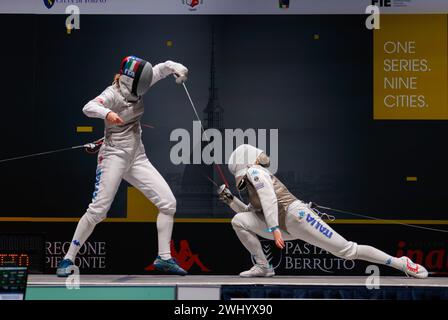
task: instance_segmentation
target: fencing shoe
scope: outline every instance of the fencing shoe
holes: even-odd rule
[[[414,263],[407,257],[401,257],[402,263],[403,263],[402,270],[407,276],[411,276],[417,278],[423,279],[428,277],[428,271],[422,266],[418,264]]]
[[[67,259],[63,259],[59,264],[56,273],[58,277],[67,277],[74,273],[74,264],[71,260]]]
[[[251,269],[240,273],[240,277],[273,277],[275,274],[274,270],[270,265],[266,267],[261,265],[255,264]]]
[[[184,276],[187,275],[187,271],[186,271],[178,265],[174,259],[164,260],[159,256],[158,256],[154,262],[153,264],[156,270],[166,273]]]

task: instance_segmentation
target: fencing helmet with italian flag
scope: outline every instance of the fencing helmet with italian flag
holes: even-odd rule
[[[143,95],[147,92],[151,85],[153,73],[152,65],[148,62],[144,60],[134,56],[126,56],[122,61],[120,67],[119,74],[121,75],[119,82],[121,87],[123,87],[125,95],[130,94],[139,97]]]

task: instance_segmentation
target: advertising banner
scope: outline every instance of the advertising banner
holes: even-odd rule
[[[443,0],[318,0],[195,0],[149,0],[145,1],[129,0],[125,2],[118,0],[23,0],[19,1],[11,1],[3,2],[0,7],[0,13],[66,14],[66,8],[70,6],[76,6],[82,14],[147,14],[151,15],[164,14],[253,14],[276,14],[280,15],[297,14],[364,14],[367,6],[376,5],[385,13],[448,13],[448,4]]]
[[[157,243],[156,226],[152,223],[106,223],[99,226],[93,235],[81,249],[76,261],[81,274],[157,274],[152,265],[157,253]],[[183,268],[191,274],[202,275],[236,275],[252,266],[253,261],[251,256],[239,241],[230,223],[176,223],[171,248],[173,256]],[[446,276],[448,272],[447,240],[444,234],[396,225],[360,225],[332,224],[333,228],[347,239],[361,244],[374,246],[394,256],[407,256],[416,262],[425,266],[432,276]],[[366,275],[366,268],[370,263],[358,260],[354,261],[341,259],[326,251],[299,240],[286,242],[285,250],[279,250],[272,241],[261,239],[263,251],[278,275],[342,275],[359,276]],[[68,235],[74,230],[76,224],[68,223],[16,223],[0,226],[0,233],[6,230],[21,230],[21,232],[31,232],[37,229],[45,232],[46,240],[44,273],[55,274],[57,265],[67,252],[70,242]],[[401,271],[384,266],[380,266],[381,275],[402,275]]]

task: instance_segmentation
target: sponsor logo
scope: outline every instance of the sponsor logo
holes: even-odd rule
[[[283,256],[281,250],[276,250],[275,244],[271,241],[267,240],[262,240],[260,241],[262,246],[263,252],[268,262],[272,267],[274,269],[276,269],[281,265]],[[254,265],[256,263],[253,256],[251,256],[251,258]]]
[[[75,259],[74,264],[81,269],[106,269],[107,265],[106,256],[106,242],[100,241],[85,242],[80,248],[77,256]],[[46,243],[46,267],[52,269],[56,269],[68,251],[70,246],[71,242],[51,241]]]
[[[333,255],[325,250],[321,249],[310,244],[299,241],[295,242],[287,241],[285,243],[285,251],[283,264],[284,266],[284,270],[303,271],[308,271],[314,273],[324,272],[325,273],[333,273],[345,270],[353,270],[355,267],[355,261],[351,260],[347,260],[333,256]]]
[[[174,241],[172,240],[170,244],[171,248],[171,254],[178,264],[181,267],[188,272],[193,266],[197,266],[203,272],[210,272],[211,270],[204,265],[200,259],[198,254],[193,253],[187,240],[180,240],[179,245],[179,250],[175,250]],[[153,271],[156,269],[152,263],[144,269],[147,271]]]
[[[413,263],[408,259],[407,258],[406,263],[407,269],[412,272],[417,273],[418,273],[418,265]]]
[[[57,0],[43,0],[44,4],[47,8],[47,9],[51,9],[56,1]]]
[[[61,5],[78,4],[76,5],[82,4],[93,5],[98,4],[98,5],[107,3],[107,0],[43,0],[43,2],[45,6],[47,9],[51,9],[54,5],[56,3],[57,3]]]
[[[255,180],[255,178],[258,178],[259,171],[255,169],[249,169],[249,171],[248,171],[250,175],[254,176],[254,179],[255,181],[259,181],[257,180],[259,179]]]
[[[413,0],[371,0],[371,4],[382,8],[401,7],[406,7],[410,5],[412,5]]]
[[[347,260],[333,256],[331,253],[307,243],[300,241],[285,241],[285,250],[279,250],[275,245],[273,241],[262,239],[260,240],[263,251],[269,263],[279,273],[292,274],[290,273],[301,272],[305,274],[333,274],[339,272],[347,271],[347,270],[352,272],[356,265],[354,260]],[[253,263],[255,263],[253,257],[251,257]]]
[[[373,5],[380,7],[391,7],[392,5],[392,0],[372,0],[371,3]]]
[[[199,6],[203,4],[203,0],[182,0],[183,5],[186,5],[190,11],[195,11],[197,10]]]
[[[397,251],[396,256],[399,257],[406,256],[417,264],[424,266],[426,269],[434,274],[441,275],[448,275],[448,262],[447,245],[446,241],[410,241],[400,240],[397,245]],[[410,268],[416,268],[412,264]]]
[[[301,210],[303,211],[299,211],[298,214],[299,217],[302,218],[305,216],[305,211]]]
[[[254,186],[256,190],[258,190],[264,187],[264,183],[262,182],[260,182],[259,175],[259,171],[255,169],[252,168],[248,170],[248,173],[252,178],[254,182]]]
[[[279,7],[282,9],[287,9],[289,8],[290,0],[279,0]]]
[[[77,246],[80,246],[80,242],[77,240],[73,240],[72,243]]]
[[[326,237],[331,239],[333,232],[321,224],[314,216],[309,213],[308,212],[306,219],[307,222]]]

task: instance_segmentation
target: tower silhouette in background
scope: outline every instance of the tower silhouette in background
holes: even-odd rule
[[[216,193],[216,187],[206,178],[208,177],[221,185],[222,179],[217,170],[216,165],[209,165],[204,163],[198,164],[193,164],[193,156],[191,153],[190,158],[190,164],[186,165],[182,176],[180,193],[177,197],[178,201],[178,216],[189,217],[201,217],[201,218],[225,216],[228,211],[217,198]],[[218,130],[224,133],[223,116],[224,110],[221,106],[218,97],[218,91],[216,81],[216,39],[215,28],[212,26],[210,64],[210,74],[209,97],[207,105],[203,111],[203,119],[202,123],[205,130],[213,128]],[[209,142],[202,142],[201,147],[201,151],[206,146]]]
[[[205,129],[213,128],[223,131],[223,115],[224,111],[220,104],[218,97],[218,90],[216,86],[216,74],[215,51],[215,34],[214,29],[212,29],[211,50],[210,73],[209,99],[206,107],[203,111],[205,115],[205,120],[203,124]]]

